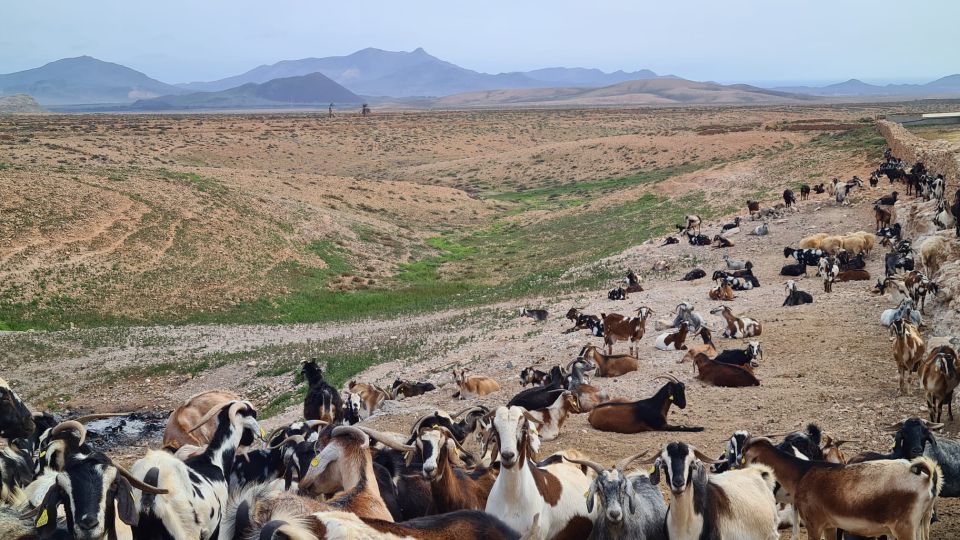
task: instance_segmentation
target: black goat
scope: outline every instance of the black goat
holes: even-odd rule
[[[837,260],[840,270],[855,270],[864,269],[866,265],[865,259],[865,255],[863,252],[859,253],[856,257],[850,258],[849,253],[845,250],[840,250],[837,256]]]
[[[626,300],[627,296],[626,290],[622,287],[618,287],[608,292],[608,300]]]
[[[531,388],[524,390],[517,394],[508,402],[507,406],[519,406],[531,411],[547,408],[554,403],[559,395],[565,391],[564,384],[564,374],[559,366],[554,366],[551,370],[549,383],[545,385]]]
[[[785,204],[788,208],[793,206],[796,202],[796,198],[794,192],[790,189],[786,189],[783,193],[783,199]]]
[[[716,362],[741,366],[748,364],[756,366],[763,356],[762,347],[758,341],[750,341],[745,349],[730,349],[720,352],[713,360]]]
[[[26,439],[34,437],[36,429],[33,416],[25,404],[5,380],[0,379],[0,436],[9,440],[20,438]]]
[[[817,184],[819,185],[814,186],[814,192],[818,194],[822,194],[826,191],[824,183]]]
[[[780,271],[780,275],[787,276],[797,276],[806,275],[807,271],[806,272],[807,265],[801,262],[801,263],[786,265],[783,266]]]
[[[800,199],[803,200],[807,200],[809,197],[811,191],[810,186],[806,184],[802,184],[800,188]]]
[[[796,284],[793,280],[789,280],[786,285],[786,289],[788,294],[782,306],[795,306],[805,304],[813,303],[813,297],[809,293],[799,290]]]
[[[406,398],[422,395],[437,388],[434,384],[427,382],[417,382],[403,381],[398,378],[394,382],[391,388],[391,393],[394,399],[398,398],[399,396],[408,397]]]
[[[742,219],[738,216],[736,216],[733,222],[729,223],[723,225],[721,229],[725,232],[735,228],[739,228]]]
[[[706,272],[701,269],[697,268],[690,271],[682,278],[682,281],[691,281],[695,280],[700,279],[706,276]]]
[[[665,238],[664,243],[659,247],[663,247],[667,245],[678,244],[679,244],[679,240],[675,237],[671,236],[669,236]]]
[[[898,191],[894,191],[889,195],[883,196],[876,201],[876,205],[883,206],[890,206],[894,205],[897,201],[898,195]]]
[[[342,404],[342,400],[338,391],[324,380],[322,371],[315,358],[303,363],[301,372],[308,384],[308,390],[304,400],[303,417],[307,420],[321,420],[332,423],[340,419]]]
[[[687,233],[688,240],[688,244],[696,246],[706,246],[711,244],[713,242],[709,236],[702,234],[693,234]]]

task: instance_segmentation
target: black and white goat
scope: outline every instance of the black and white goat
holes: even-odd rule
[[[322,371],[315,358],[310,360],[303,362],[301,372],[308,385],[308,390],[304,399],[303,418],[310,420],[319,420],[331,423],[339,420],[343,404],[339,391],[324,380]]]
[[[781,307],[790,306],[795,306],[805,304],[813,303],[813,298],[811,294],[807,292],[799,290],[795,281],[793,280],[788,280],[785,286],[788,295]]]
[[[217,536],[227,500],[228,483],[238,446],[252,442],[245,439],[264,436],[256,418],[256,412],[249,402],[236,401],[212,410],[198,423],[198,427],[216,416],[217,427],[211,440],[202,453],[181,461],[166,451],[150,451],[133,465],[132,474],[144,484],[164,489],[168,493],[156,495],[148,492],[139,497],[134,493],[138,523],[132,527],[134,536],[139,539],[166,540],[185,538],[209,540]]]
[[[802,263],[808,266],[817,266],[819,259],[826,254],[820,249],[797,249],[789,247],[785,247],[783,251],[785,258],[792,257],[799,263]]]

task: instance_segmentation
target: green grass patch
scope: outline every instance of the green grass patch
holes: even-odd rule
[[[182,181],[194,186],[200,192],[215,194],[224,194],[228,189],[220,183],[213,179],[207,178],[194,173],[178,172],[161,169],[157,172],[164,178]]]
[[[344,256],[345,250],[329,241],[315,241],[308,246],[308,251],[316,255],[326,263],[326,272],[335,275],[351,272],[353,268]]]

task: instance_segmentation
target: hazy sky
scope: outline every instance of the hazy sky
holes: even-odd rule
[[[889,0],[670,0],[664,1],[614,0],[368,0],[363,2],[306,0],[89,0],[32,0],[5,3],[0,10],[0,74],[31,68],[59,58],[86,54],[129,66],[166,82],[211,80],[240,73],[261,64],[312,56],[342,55],[367,47],[406,51],[421,46],[434,55],[465,67],[487,72],[516,71],[552,66],[598,67],[606,71],[647,68],[692,79],[724,82],[833,81],[854,77],[870,81],[926,80],[960,71],[960,0]]]

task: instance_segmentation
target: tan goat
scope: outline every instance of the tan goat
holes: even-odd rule
[[[953,421],[952,404],[954,391],[960,383],[960,375],[957,370],[957,352],[950,346],[939,346],[932,350],[927,358],[920,366],[918,372],[921,387],[925,390],[927,405],[931,422],[940,422],[944,404],[948,407],[949,419]]]
[[[925,348],[924,342],[916,326],[898,319],[890,327],[890,332],[894,339],[893,351],[899,374],[899,390],[898,395],[903,395],[907,393],[907,380],[910,375],[923,359]]]
[[[480,376],[476,376],[466,377],[467,370],[463,369],[458,373],[454,368],[453,373],[454,380],[460,389],[459,396],[460,400],[472,397],[481,397],[501,390],[498,382],[491,378]]]
[[[202,446],[209,443],[217,426],[217,417],[210,418],[200,427],[191,432],[209,411],[220,408],[230,402],[243,400],[238,394],[225,390],[210,390],[193,395],[173,411],[168,419],[163,436],[162,448],[174,451],[185,445]]]

